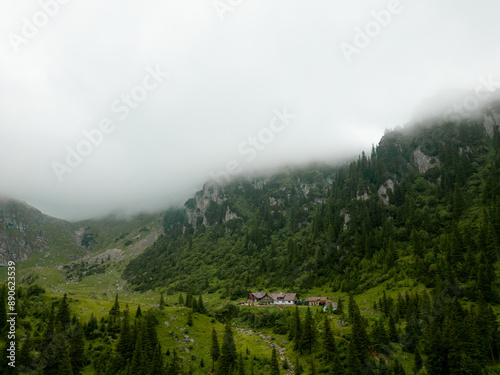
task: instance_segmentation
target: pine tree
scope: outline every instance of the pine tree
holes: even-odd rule
[[[152,310],[147,310],[149,311],[146,313],[144,339],[144,349],[149,359],[151,359],[155,349],[159,343],[157,335],[156,328],[157,321],[154,315]]]
[[[236,361],[236,348],[233,335],[232,330],[229,324],[226,324],[224,334],[223,340],[217,373],[219,375],[230,375],[230,369],[234,368]]]
[[[330,370],[329,375],[345,375],[345,371],[342,363],[340,359],[340,357],[338,353],[335,353],[331,362],[331,366]]]
[[[217,335],[217,333],[214,328],[212,331],[211,342],[211,350],[210,350],[212,361],[212,371],[215,367],[215,362],[219,359],[220,355],[220,349],[218,340]]]
[[[98,325],[97,320],[95,316],[92,312],[88,322],[85,327],[84,332],[87,338],[89,339],[93,339],[94,337],[94,331],[98,329]]]
[[[311,356],[311,362],[310,369],[311,367],[310,374],[311,375],[316,375],[316,371],[315,367],[314,356]]]
[[[348,345],[348,352],[346,361],[347,369],[347,373],[350,375],[361,375],[362,373],[362,365],[360,359],[359,360],[358,350],[356,347],[356,345],[352,339],[351,338],[351,342]]]
[[[300,339],[301,347],[305,350],[310,352],[308,353],[312,353],[312,349],[316,341],[316,337],[314,323],[311,311],[308,306],[306,313],[303,326],[301,340]]]
[[[72,368],[70,357],[70,355],[68,349],[64,350],[62,357],[61,355],[58,362],[58,364],[57,375],[72,375],[74,374]]]
[[[198,311],[202,314],[206,314],[206,311],[202,297],[202,295],[200,295],[198,301]]]
[[[360,363],[362,363],[367,353],[368,337],[366,331],[366,325],[364,320],[361,315],[358,307],[351,294],[349,298],[349,316],[350,322],[352,326],[351,335],[351,343],[354,351]]]
[[[162,311],[164,308],[165,304],[164,295],[163,297],[163,292],[161,292],[160,295],[159,307]]]
[[[180,293],[179,296],[178,300],[178,304],[182,306],[183,304],[184,306],[184,299],[182,293]]]
[[[270,365],[270,375],[279,375],[280,372],[276,349],[277,348],[273,347]]]
[[[145,346],[144,333],[145,329],[143,321],[138,321],[138,332],[135,347],[130,365],[130,372],[134,374],[147,374],[148,370],[148,363],[149,363],[147,355],[145,351]]]
[[[65,293],[59,305],[58,309],[57,318],[56,318],[58,322],[61,322],[63,327],[66,328],[69,324],[71,320],[70,316],[70,312],[69,305],[67,301],[67,294]]]
[[[123,314],[123,318],[121,326],[120,333],[116,349],[117,352],[120,353],[125,360],[131,359],[134,350],[134,346],[133,335],[130,327],[129,308],[127,304]]]
[[[326,355],[327,360],[330,362],[337,353],[337,350],[334,336],[331,330],[329,319],[327,315],[325,315],[324,324],[323,345]]]
[[[193,310],[189,309],[187,317],[187,324],[189,327],[193,326],[193,322],[192,311]]]
[[[120,315],[120,308],[118,298],[118,293],[115,294],[115,299],[114,304],[109,312],[110,319],[111,323],[115,323],[117,319]]]
[[[156,347],[153,355],[150,364],[151,371],[150,371],[149,375],[162,375],[164,374],[162,353],[160,343],[158,343]]]
[[[77,321],[72,329],[71,336],[69,342],[69,355],[71,359],[71,363],[72,369],[74,374],[79,374],[85,365],[84,348],[84,337],[83,330],[78,320]]]
[[[372,341],[377,345],[387,345],[389,342],[389,337],[386,331],[382,320],[378,319],[375,323],[373,328],[372,337]]]
[[[239,355],[237,367],[238,367],[238,375],[245,375],[244,363],[242,354],[240,351]]]
[[[398,335],[395,323],[394,317],[391,315],[390,314],[389,321],[389,338],[391,342],[397,342],[398,340]]]
[[[30,338],[31,337],[28,337],[22,346],[19,352],[19,355],[18,360],[20,365],[22,369],[24,370],[19,372],[27,372],[27,370],[30,366],[32,362],[33,357],[31,352],[32,350],[32,342]],[[7,366],[9,365],[4,365]]]
[[[300,315],[299,311],[298,306],[296,306],[292,317],[290,326],[289,335],[288,337],[290,341],[294,340],[294,351],[298,351],[300,347],[300,340],[302,333]]]
[[[54,306],[53,303],[51,306],[51,310],[49,314],[48,319],[47,326],[44,332],[43,337],[42,347],[44,348],[48,347],[53,338],[55,325],[55,317]]]
[[[139,305],[136,311],[135,317],[136,319],[140,317],[142,317],[142,313],[140,305]]]
[[[167,367],[167,375],[179,375],[181,371],[179,363],[179,361],[176,350],[174,348],[171,360]]]

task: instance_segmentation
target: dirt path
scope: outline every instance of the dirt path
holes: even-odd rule
[[[243,334],[259,336],[263,341],[264,342],[272,346],[273,347],[275,347],[281,361],[287,360],[286,361],[288,362],[289,368],[286,372],[286,373],[291,375],[294,373],[293,370],[293,364],[291,360],[286,355],[286,349],[276,343],[271,341],[271,336],[266,336],[262,333],[258,331],[247,330],[247,329],[236,328],[238,332],[242,333]]]

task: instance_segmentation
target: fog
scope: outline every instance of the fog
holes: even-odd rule
[[[385,129],[409,123],[417,111],[420,117],[425,111],[420,103],[433,103],[431,98],[460,90],[471,93],[483,84],[483,95],[500,80],[498,1],[417,0],[357,1],[318,0],[313,2],[286,0],[96,1],[43,0],[29,3],[10,0],[1,4],[0,77],[0,193],[25,201],[52,216],[72,220],[104,215],[111,211],[157,210],[184,202],[211,177],[230,178],[253,171],[316,161],[331,162],[359,154],[377,144]]]

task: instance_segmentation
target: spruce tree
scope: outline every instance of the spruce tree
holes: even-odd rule
[[[116,349],[117,352],[120,353],[125,360],[131,359],[134,349],[133,335],[130,327],[129,308],[127,304],[123,314],[123,318],[121,326],[120,333]]]
[[[21,372],[27,372],[29,368],[30,369],[33,358],[31,351],[32,351],[32,342],[30,338],[31,337],[28,337],[20,349],[19,354],[18,360],[21,368]],[[6,363],[5,366],[9,366]]]
[[[337,350],[334,336],[331,330],[329,319],[327,315],[325,315],[324,323],[323,344],[323,348],[325,352],[327,360],[330,361],[332,360],[335,354],[337,354]]]
[[[372,342],[377,345],[381,346],[382,345],[387,345],[389,342],[389,336],[386,331],[383,323],[382,319],[377,319],[379,320],[376,320],[373,327],[372,336]]]
[[[200,295],[198,301],[198,311],[202,314],[206,314],[206,311],[203,300],[202,295]]]
[[[198,312],[198,308],[197,299],[193,296],[192,295],[191,302],[190,308],[191,308],[193,312]]]
[[[71,363],[70,356],[68,349],[67,348],[63,351],[62,356],[59,357],[57,372],[56,375],[72,375],[74,374]]]
[[[189,327],[193,326],[193,322],[192,311],[193,310],[189,309],[187,317],[187,324]]]
[[[149,375],[162,375],[164,374],[162,352],[160,343],[158,343],[154,351],[154,353],[150,362],[150,370]]]
[[[180,293],[179,296],[178,300],[178,304],[182,306],[183,304],[184,306],[184,299],[182,293]]]
[[[115,294],[115,299],[114,304],[109,312],[110,319],[111,323],[113,323],[114,324],[119,317],[120,315],[120,308],[118,298],[118,293]]]
[[[316,371],[315,367],[314,356],[311,356],[310,373],[310,375],[316,375]]]
[[[84,337],[83,330],[81,326],[79,321],[77,320],[71,331],[71,336],[69,342],[69,354],[71,359],[71,363],[72,369],[74,374],[79,374],[85,365],[84,348],[85,344],[84,341]]]
[[[224,333],[223,340],[217,373],[219,375],[229,375],[234,367],[236,363],[236,348],[235,344],[232,330],[229,324],[226,324]]]
[[[219,359],[220,355],[220,349],[216,330],[215,332],[215,328],[214,327],[212,331],[211,342],[211,347],[210,352],[212,360],[212,370],[214,370],[216,361]]]
[[[346,374],[342,363],[340,359],[339,353],[335,353],[331,362],[331,369],[330,367],[329,375],[342,375]]]
[[[244,363],[242,353],[240,352],[239,354],[237,368],[238,366],[238,375],[245,375]]]
[[[164,295],[163,297],[163,292],[160,293],[159,307],[162,311],[164,308],[165,304]]]
[[[157,321],[152,310],[148,310],[146,314],[145,325],[145,330],[143,339],[144,341],[144,349],[149,359],[151,359],[155,349],[159,343],[156,330],[156,325]]]
[[[170,362],[167,367],[167,375],[179,375],[181,372],[179,361],[176,350],[174,348],[173,353]]]
[[[42,348],[46,348],[49,345],[53,338],[55,325],[55,317],[54,306],[52,303],[51,308],[51,310],[48,317],[47,326],[44,332],[43,337]]]
[[[394,317],[391,315],[390,314],[389,321],[389,333],[388,331],[390,341],[393,342],[397,342],[398,340],[398,335],[395,323]]]
[[[94,331],[98,329],[98,325],[97,320],[95,316],[92,311],[90,318],[89,317],[89,321],[85,327],[84,333],[88,339],[93,339],[94,337]]]
[[[71,320],[70,313],[69,305],[67,301],[67,294],[65,293],[60,303],[59,304],[57,316],[57,321],[62,323],[62,325],[65,329],[68,326]]]
[[[135,347],[130,365],[130,372],[134,374],[147,374],[148,370],[148,364],[149,362],[148,357],[145,351],[145,346],[144,333],[145,329],[144,324],[141,319],[138,323],[138,332]]]
[[[308,306],[306,313],[302,330],[302,334],[300,342],[302,348],[312,354],[312,349],[316,341],[316,337],[314,323],[311,311]]]
[[[361,315],[358,307],[351,294],[349,298],[349,317],[350,323],[352,327],[351,332],[351,343],[354,351],[360,363],[363,363],[367,353],[368,337],[366,331],[366,327],[365,322]]]
[[[361,362],[359,358],[358,351],[356,345],[352,339],[348,345],[348,352],[346,361],[347,369],[347,373],[350,375],[361,375],[362,373],[362,366]]]
[[[137,308],[135,316],[136,319],[140,317],[142,317],[142,313],[140,305]]]
[[[291,318],[289,334],[288,338],[290,342],[291,341],[294,340],[294,351],[298,351],[300,347],[300,340],[302,332],[301,327],[300,313],[299,312],[298,306],[295,306],[294,314]]]
[[[279,368],[279,364],[276,349],[277,348],[273,347],[270,365],[270,375],[279,375],[280,371]]]

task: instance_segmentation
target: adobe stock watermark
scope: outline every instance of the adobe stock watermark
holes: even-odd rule
[[[106,135],[110,134],[116,129],[115,125],[116,121],[109,117],[104,117],[99,122],[98,126],[89,130],[84,129],[82,132],[83,139],[74,146],[76,147],[66,146],[66,156],[64,162],[54,161],[51,165],[56,176],[62,184],[65,174],[73,172],[83,161],[85,157],[89,156],[95,148],[99,146],[103,141]],[[117,120],[125,120],[130,114],[135,109],[148,98],[150,92],[158,88],[170,74],[162,71],[158,64],[155,68],[149,67],[145,68],[147,73],[138,85],[134,86],[128,93],[123,94],[111,103],[110,110],[112,113],[117,115]]]
[[[239,6],[243,3],[243,0],[213,0],[212,5],[220,20],[223,21],[225,18],[225,14],[229,12],[232,12]]]
[[[476,87],[473,94],[469,95],[459,103],[455,103],[452,107],[446,111],[442,118],[446,121],[459,121],[468,117],[481,106],[481,103],[489,99],[494,92],[498,89],[500,89],[500,81],[494,81],[491,74],[486,78],[479,76],[478,79],[479,83]]]
[[[275,135],[282,132],[297,116],[288,112],[286,106],[281,111],[277,109],[272,110],[274,115],[271,119],[268,126],[263,128],[258,131],[256,136],[250,136],[238,145],[237,149],[238,155],[245,157],[245,161],[248,163],[252,162],[257,156],[258,152],[265,150],[267,146],[275,140]],[[216,173],[210,172],[210,177],[217,183],[221,185],[230,181],[232,176],[236,176],[241,173],[242,169],[241,164],[237,159],[227,161],[226,168]]]
[[[363,28],[356,27],[354,30],[355,33],[352,44],[345,42],[341,42],[339,46],[348,64],[352,63],[352,57],[354,54],[359,55],[366,48],[370,45],[373,39],[380,35],[382,31],[390,25],[394,16],[399,14],[403,11],[403,7],[399,0],[390,0],[387,6],[387,9],[383,9],[379,11],[372,11],[370,20],[366,22]]]
[[[10,43],[16,53],[18,55],[20,46],[28,44],[32,40],[39,34],[40,30],[47,26],[50,20],[58,15],[61,9],[61,5],[66,5],[73,0],[39,0],[38,3],[40,10],[36,11],[30,18],[23,17],[22,21],[23,23],[20,30],[20,33],[9,32],[7,36]]]

